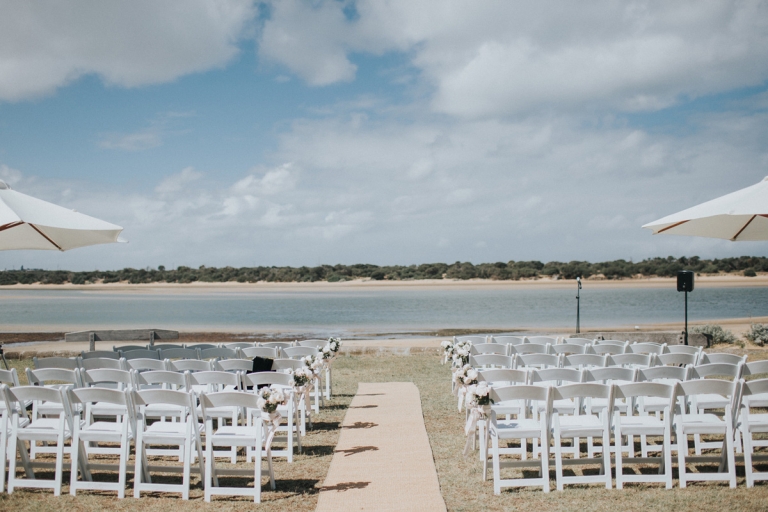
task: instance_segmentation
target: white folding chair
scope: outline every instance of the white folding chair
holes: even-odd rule
[[[137,418],[134,483],[134,497],[139,499],[141,491],[168,492],[179,492],[185,501],[189,498],[191,463],[195,452],[197,459],[197,469],[204,479],[203,457],[200,434],[204,427],[198,420],[194,394],[183,391],[164,389],[135,390],[131,399],[138,408]],[[182,468],[170,466],[149,466],[146,458],[148,445],[178,446],[183,464]],[[151,424],[147,422],[147,409],[153,406],[157,409],[180,409],[184,411],[181,421],[156,421]],[[182,473],[182,484],[154,483],[149,479],[149,473],[154,470],[160,472],[177,472],[180,468]],[[147,477],[143,476],[146,469]]]
[[[44,368],[33,370],[26,368],[27,379],[30,385],[56,389],[78,388],[83,386],[79,370],[56,368]],[[47,417],[59,417],[65,410],[65,404],[58,400],[53,402],[34,400],[32,404],[31,418],[32,422]],[[45,441],[41,447],[34,439],[30,444],[30,457],[33,461],[39,453],[55,453],[58,448],[47,447]],[[68,446],[64,451],[68,454]]]
[[[549,353],[557,355],[559,354],[566,355],[572,355],[585,354],[586,347],[584,346],[573,344],[559,344],[557,345],[549,345]]]
[[[546,354],[550,353],[549,344],[544,344],[526,343],[521,345],[509,345],[508,347],[510,355],[519,354],[517,355],[530,354]]]
[[[286,422],[278,427],[278,431],[286,434],[274,439],[279,442],[285,442],[285,449],[281,450],[272,449],[272,457],[285,457],[288,463],[293,463],[294,443],[296,443],[298,452],[301,453],[302,447],[301,437],[302,433],[302,426],[305,420],[308,407],[306,403],[302,406],[302,398],[293,394],[293,376],[287,373],[267,372],[255,372],[241,375],[244,387],[253,387],[254,393],[259,386],[278,386],[290,395],[287,405],[278,407],[277,411],[281,414],[282,420]],[[249,451],[247,455],[249,461],[252,460],[253,454]]]
[[[21,453],[22,464],[28,476],[33,476],[29,458],[24,445],[23,441],[17,440],[17,447],[9,446],[9,440],[11,433],[12,417],[14,409],[13,401],[9,397],[7,393],[8,387],[4,382],[9,382],[3,378],[2,383],[0,383],[0,462],[0,493],[5,492],[6,472],[6,464],[11,456],[15,458],[17,450]],[[19,426],[23,427],[29,424],[25,404],[15,406],[19,412]],[[9,377],[10,372],[16,372],[13,368],[9,371],[0,371],[0,377]],[[11,377],[11,386],[15,385]]]
[[[81,351],[80,357],[82,361],[96,358],[113,359],[117,360],[121,358],[118,353],[114,351],[102,350],[97,351]]]
[[[213,367],[213,363],[210,361],[195,359],[180,359],[178,360],[166,360],[166,367],[168,371],[179,372],[191,372],[189,373],[208,371],[212,371]]]
[[[697,365],[721,363],[737,365],[744,364],[746,363],[747,355],[741,356],[735,354],[723,353],[708,353],[702,351],[698,360]]]
[[[595,383],[581,383],[561,386],[553,389],[553,400],[571,400],[583,402],[589,399],[605,399],[607,404],[606,410],[601,415],[586,413],[582,413],[577,409],[577,415],[563,415],[553,411],[553,431],[557,486],[557,490],[563,490],[564,485],[588,483],[604,483],[606,488],[610,489],[612,485],[611,472],[611,454],[610,443],[613,402],[613,386]],[[566,439],[574,440],[574,448],[578,449],[577,440],[581,438],[602,438],[602,458],[584,457],[563,460],[562,441]],[[563,464],[576,464],[580,465],[600,463],[600,473],[596,475],[584,475],[564,476],[563,471]]]
[[[119,358],[90,358],[80,360],[80,367],[82,370],[103,369],[107,369],[126,370],[126,364],[125,359]]]
[[[768,480],[768,472],[755,470],[754,463],[768,460],[768,454],[755,454],[755,447],[760,446],[766,446],[764,439],[757,441],[752,434],[768,434],[768,414],[762,412],[768,405],[768,378],[756,380],[748,381],[743,384],[741,406],[737,426],[737,431],[743,439],[744,451],[744,462],[746,477],[746,484],[748,488],[753,487],[756,480]],[[768,361],[760,361],[760,363],[768,363]],[[753,414],[752,408],[756,409]]]
[[[562,344],[577,344],[581,346],[588,346],[593,344],[594,340],[590,339],[580,338],[562,338]]]
[[[503,368],[512,369],[514,366],[514,359],[513,357],[497,354],[480,354],[476,355],[471,355],[469,359],[469,363],[474,369],[487,368]]]
[[[735,488],[737,483],[736,478],[734,443],[735,414],[739,407],[740,391],[743,381],[737,380],[732,382],[714,379],[682,381],[677,384],[676,396],[689,400],[698,396],[707,396],[718,395],[729,401],[723,418],[713,413],[701,413],[694,409],[689,413],[682,411],[674,414],[674,426],[676,433],[678,449],[678,469],[680,488],[686,487],[688,481],[714,481],[721,480],[728,481],[731,488]],[[722,435],[721,456],[688,456],[688,435]],[[694,462],[700,463],[709,462],[719,462],[718,472],[688,472],[686,464]]]
[[[618,354],[606,356],[607,358],[607,362],[606,366],[614,366],[633,369],[647,368],[653,365],[654,359],[654,354],[629,353],[625,353],[623,354]]]
[[[198,395],[202,393],[212,393],[238,391],[241,389],[241,379],[239,373],[232,373],[224,371],[207,371],[203,372],[190,373],[188,377],[191,390]],[[207,412],[208,416],[216,418],[218,427],[222,428],[228,420],[233,426],[237,426],[241,415],[241,411],[239,407],[230,406],[232,407],[210,407]],[[214,452],[216,457],[229,457],[232,464],[237,463],[237,451],[236,447],[233,447],[227,452],[218,451]],[[198,405],[198,413],[202,414],[202,409]]]
[[[227,348],[235,350],[240,349],[255,347],[256,346],[254,342],[233,342],[229,343],[220,344],[222,348]]]
[[[610,342],[600,342],[597,344],[591,345],[589,348],[589,353],[601,355],[611,355],[624,354],[626,351],[627,344],[629,343],[617,344]]]
[[[156,349],[137,349],[135,350],[119,350],[119,354],[121,358],[124,358],[129,361],[136,359],[153,359],[157,360],[161,359],[159,353],[160,351]]]
[[[625,353],[646,354],[660,354],[664,353],[667,345],[665,343],[663,344],[651,342],[636,342],[627,345]]]
[[[214,393],[201,393],[200,398],[200,405],[205,426],[205,435],[206,439],[205,458],[204,499],[210,503],[212,495],[220,495],[253,496],[254,502],[259,504],[261,496],[261,476],[268,475],[271,488],[275,489],[274,475],[272,465],[271,440],[265,434],[266,430],[260,412],[257,395],[245,392],[230,391]],[[255,466],[254,470],[232,469],[217,469],[215,464],[214,447],[228,447],[236,452],[239,447],[244,447],[256,456]],[[258,414],[258,419],[244,426],[237,425],[223,426],[220,422],[217,429],[213,430],[213,420],[217,415],[214,411],[233,408],[245,410],[248,418],[255,418]],[[219,485],[218,474],[237,475],[251,475],[255,478],[253,487],[225,487]],[[262,452],[266,452],[267,470],[262,470]]]
[[[259,347],[242,348],[241,353],[244,358],[248,358],[252,359],[256,357],[262,357],[268,359],[277,359],[279,356],[279,349],[271,347],[264,347],[263,346]]]
[[[536,369],[529,371],[529,384],[542,387],[555,387],[567,384],[579,383],[583,381],[583,371],[572,368],[547,368],[545,369]],[[558,400],[553,399],[551,411],[555,413],[570,415],[576,414],[581,405],[579,401],[570,399]],[[579,457],[579,442],[576,438],[573,449],[570,451],[576,459]],[[543,405],[539,403],[539,409],[532,409],[533,418],[536,419],[538,414],[542,412]],[[536,458],[539,449],[535,438],[533,441],[533,454]],[[562,449],[568,453],[568,447]]]
[[[164,371],[168,368],[166,361],[158,359],[138,358],[133,359],[126,359],[126,369],[131,370],[136,370],[137,372],[154,371]]]
[[[251,372],[253,368],[253,361],[250,359],[225,359],[227,360],[215,361],[212,364],[214,371],[239,373],[242,372]]]
[[[534,370],[538,369],[555,368],[560,367],[561,360],[561,356],[548,354],[530,354],[516,355],[515,360],[515,368],[518,369]]]
[[[490,336],[490,342],[499,344],[508,345],[520,345],[524,343],[525,338],[516,336]]]
[[[525,344],[533,344],[540,345],[544,346],[557,344],[558,338],[550,336],[529,336],[525,338],[526,340]]]
[[[491,410],[488,433],[491,442],[486,441],[483,468],[483,481],[487,476],[488,447],[490,443],[491,451],[494,485],[494,493],[498,495],[503,487],[541,486],[545,493],[550,491],[549,474],[549,454],[550,422],[552,406],[551,388],[525,385],[491,388],[491,398],[497,403],[522,402],[531,404],[532,409],[542,411],[537,420],[526,416],[525,411],[528,407],[524,407],[514,420],[499,420],[495,410]],[[523,457],[513,461],[501,460],[502,451],[500,440],[517,440],[534,439],[539,440],[541,447],[539,460],[534,459],[528,460]],[[539,467],[539,476],[535,478],[502,479],[500,469],[504,467]]]
[[[696,364],[698,360],[698,356],[694,354],[675,352],[673,353],[666,353],[655,355],[654,360],[654,365],[659,366],[686,366],[690,365],[692,366]]]
[[[70,390],[69,398],[72,403],[78,403],[86,412],[86,420],[81,422],[79,413],[74,410],[72,445],[78,449],[72,449],[70,487],[70,495],[75,496],[78,489],[117,491],[118,498],[125,498],[127,461],[129,457],[130,443],[134,439],[135,425],[134,408],[130,400],[129,391],[93,387]],[[97,444],[101,442],[116,444],[119,457],[118,468],[118,482],[93,481],[90,471],[94,469],[114,469],[112,465],[89,462],[87,444]],[[93,421],[92,407],[102,407],[109,403],[112,411],[120,410],[115,416],[118,421]],[[78,467],[82,468],[81,472],[82,480],[78,480]],[[92,449],[89,453],[96,453]],[[83,453],[83,459],[79,458]]]
[[[665,483],[667,489],[671,489],[673,485],[672,478],[672,451],[671,440],[675,398],[675,385],[648,382],[622,383],[614,386],[615,398],[623,400],[627,403],[631,403],[642,397],[646,398],[651,397],[667,401],[667,406],[663,411],[663,418],[647,415],[635,415],[633,407],[628,407],[625,416],[616,410],[613,421],[615,453],[616,457],[616,488],[622,490],[624,483],[635,482],[647,483],[660,482]],[[645,439],[649,436],[662,438],[661,453],[659,457],[654,458],[642,457],[638,458],[634,457],[634,446],[631,440],[635,436],[641,436]],[[644,473],[641,469],[632,474],[624,474],[623,470],[624,464],[647,464],[656,462],[660,465],[658,475]],[[627,436],[631,450],[627,458],[623,457],[624,448],[621,443],[623,436]]]
[[[79,368],[77,358],[53,357],[41,358],[33,357],[33,363],[34,369],[62,369],[75,370]]]
[[[183,348],[197,350],[205,350],[214,348],[218,348],[218,344],[204,343],[198,343],[200,344],[183,345]]]
[[[47,488],[53,489],[55,497],[60,495],[63,469],[64,444],[72,438],[73,420],[66,394],[66,388],[50,388],[39,386],[21,386],[12,388],[4,388],[7,399],[7,405],[11,412],[10,436],[8,445],[20,453],[29,478],[19,478],[16,474],[16,459],[15,452],[10,458],[8,480],[8,493],[12,494],[16,487]],[[27,423],[22,420],[24,413],[19,404],[28,401],[54,404],[58,404],[61,411],[57,417],[38,417]],[[55,443],[56,447],[52,450],[56,457],[55,463],[28,462],[24,440],[33,445],[38,442]],[[55,467],[54,480],[41,479],[35,477],[32,467],[51,467]]]
[[[485,381],[492,388],[516,385],[527,385],[529,378],[528,371],[503,368],[478,369],[478,382]],[[528,406],[524,400],[513,400],[511,401],[497,401],[491,406],[498,416],[504,416],[507,420],[511,420],[512,416],[524,415]],[[524,461],[527,457],[527,439],[520,439],[520,448],[511,447],[499,448],[501,455],[518,454]],[[480,445],[480,457],[487,456],[484,431],[486,424],[486,420],[479,420],[478,426]]]
[[[496,343],[481,343],[479,344],[473,344],[470,350],[470,355],[487,354],[497,354],[507,356],[508,346]]]
[[[735,365],[727,363],[711,363],[690,367],[688,380],[694,380],[712,378],[735,381],[741,379],[744,365],[740,364]],[[727,408],[731,401],[730,398],[723,397],[718,394],[700,394],[691,396],[689,406],[691,412],[695,412],[704,413],[708,411],[718,410]],[[696,455],[701,455],[703,449],[720,447],[720,443],[702,441],[700,435],[695,435],[694,438]]]
[[[189,372],[180,373],[164,370],[148,371],[141,373],[134,373],[137,390],[164,389],[178,391],[189,392]],[[143,408],[143,413],[146,418],[158,419],[162,422],[174,422],[183,421],[188,412],[185,407],[174,406],[163,402],[150,404]],[[181,462],[185,452],[181,449],[152,448],[147,450],[148,455],[159,456],[178,456]]]
[[[703,347],[699,347],[686,345],[666,345],[665,348],[664,353],[681,353],[692,354],[696,356],[698,362],[698,358],[701,357]]]
[[[224,359],[236,359],[240,358],[240,354],[239,349],[233,349],[217,347],[218,348],[213,348],[200,350],[200,359],[204,360],[217,359],[215,360]]]
[[[606,367],[607,361],[607,356],[605,356],[594,354],[573,354],[571,355],[565,355],[562,360],[562,367],[566,368],[585,369]]]
[[[160,349],[159,358],[165,360],[174,360],[178,359],[189,360],[197,360],[201,359],[200,351],[199,349],[183,348],[176,346],[172,348]]]
[[[455,336],[453,341],[467,341],[472,344],[477,344],[484,343],[488,342],[488,336],[484,335],[472,335],[468,336]]]
[[[609,385],[618,385],[636,382],[636,370],[631,368],[613,367],[607,367],[605,368],[595,368],[584,371],[583,382],[594,382]],[[607,400],[602,398],[591,398],[586,400],[583,406],[584,410],[588,413],[601,415],[607,409]],[[614,411],[620,414],[631,414],[634,407],[634,403],[618,397],[614,397]],[[628,454],[628,456],[632,456],[634,451],[634,440],[632,436],[628,436],[627,443],[623,448]],[[601,450],[601,447],[595,447],[589,438],[588,441],[587,452],[590,457]],[[619,446],[618,440],[616,445]]]
[[[637,370],[636,377],[636,382],[649,382],[673,385],[688,379],[690,371],[690,367],[671,366],[656,366]],[[661,416],[667,405],[666,399],[652,396],[638,396],[635,402],[635,407],[639,415],[654,415],[657,419],[661,419]],[[648,444],[647,440],[645,435],[641,435],[641,456],[647,458],[650,452],[661,450],[661,446],[656,444]],[[676,409],[683,410],[687,410],[687,404],[683,403],[682,399],[680,399]],[[677,442],[671,443],[671,452],[677,451]]]

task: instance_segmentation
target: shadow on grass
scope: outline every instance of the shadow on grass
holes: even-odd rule
[[[309,456],[320,456],[333,455],[336,446],[324,445],[316,445],[314,446],[304,446],[302,450],[302,454]]]
[[[340,422],[313,422],[312,428],[309,430],[312,432],[329,431],[338,430],[340,427]]]

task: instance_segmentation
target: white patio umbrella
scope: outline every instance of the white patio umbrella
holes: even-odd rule
[[[768,240],[768,176],[759,183],[717,198],[641,226],[653,230],[653,234],[683,235],[725,239],[733,241],[759,241]]]
[[[0,250],[55,250],[64,251],[85,246],[117,242],[119,235],[123,228],[118,226],[36,198],[24,194],[11,189],[8,184],[0,179]]]

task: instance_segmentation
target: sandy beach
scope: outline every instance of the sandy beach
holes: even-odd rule
[[[35,284],[29,285],[14,285],[0,286],[0,290],[73,290],[99,292],[178,294],[212,293],[223,292],[270,292],[299,291],[303,292],[324,291],[395,289],[433,290],[438,289],[567,289],[576,287],[576,280],[541,278],[509,281],[479,279],[459,280],[413,280],[389,281],[365,279],[335,282],[324,281],[301,283],[296,282],[220,283],[195,282],[186,284],[174,283],[131,284],[121,283],[72,285],[74,284],[52,285]],[[584,288],[676,288],[676,278],[651,277],[614,280],[589,278],[583,281]],[[732,274],[725,275],[705,275],[696,277],[695,286],[700,288],[751,287],[768,287],[768,275],[759,275],[755,277],[748,277]]]

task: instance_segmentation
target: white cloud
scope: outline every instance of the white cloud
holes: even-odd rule
[[[16,101],[48,94],[84,75],[96,74],[108,85],[131,87],[168,82],[184,75],[223,66],[239,52],[237,44],[243,36],[246,25],[254,16],[254,7],[251,0],[179,0],[158,2],[147,0],[124,3],[73,0],[65,3],[53,2],[5,2],[0,20],[0,100]]]
[[[493,117],[523,113],[541,109],[589,109],[610,107],[626,111],[659,110],[680,100],[763,83],[768,77],[768,5],[762,3],[702,2],[649,3],[641,1],[543,4],[537,3],[474,3],[470,9],[463,1],[385,2],[366,0],[356,2],[357,19],[345,19],[346,2],[319,1],[310,8],[294,0],[273,3],[273,12],[260,36],[259,49],[262,56],[282,64],[314,86],[352,80],[356,69],[349,57],[356,52],[378,55],[391,51],[404,52],[435,92],[432,101],[433,110],[463,117]]]
[[[156,193],[163,195],[171,194],[180,192],[189,185],[200,180],[203,176],[203,174],[191,167],[188,167],[183,169],[178,173],[168,176],[161,181],[155,188]]]
[[[106,149],[118,149],[126,151],[140,151],[157,147],[162,145],[162,138],[160,133],[154,129],[146,129],[133,133],[120,135],[116,134],[107,135],[99,142],[99,146]]]

